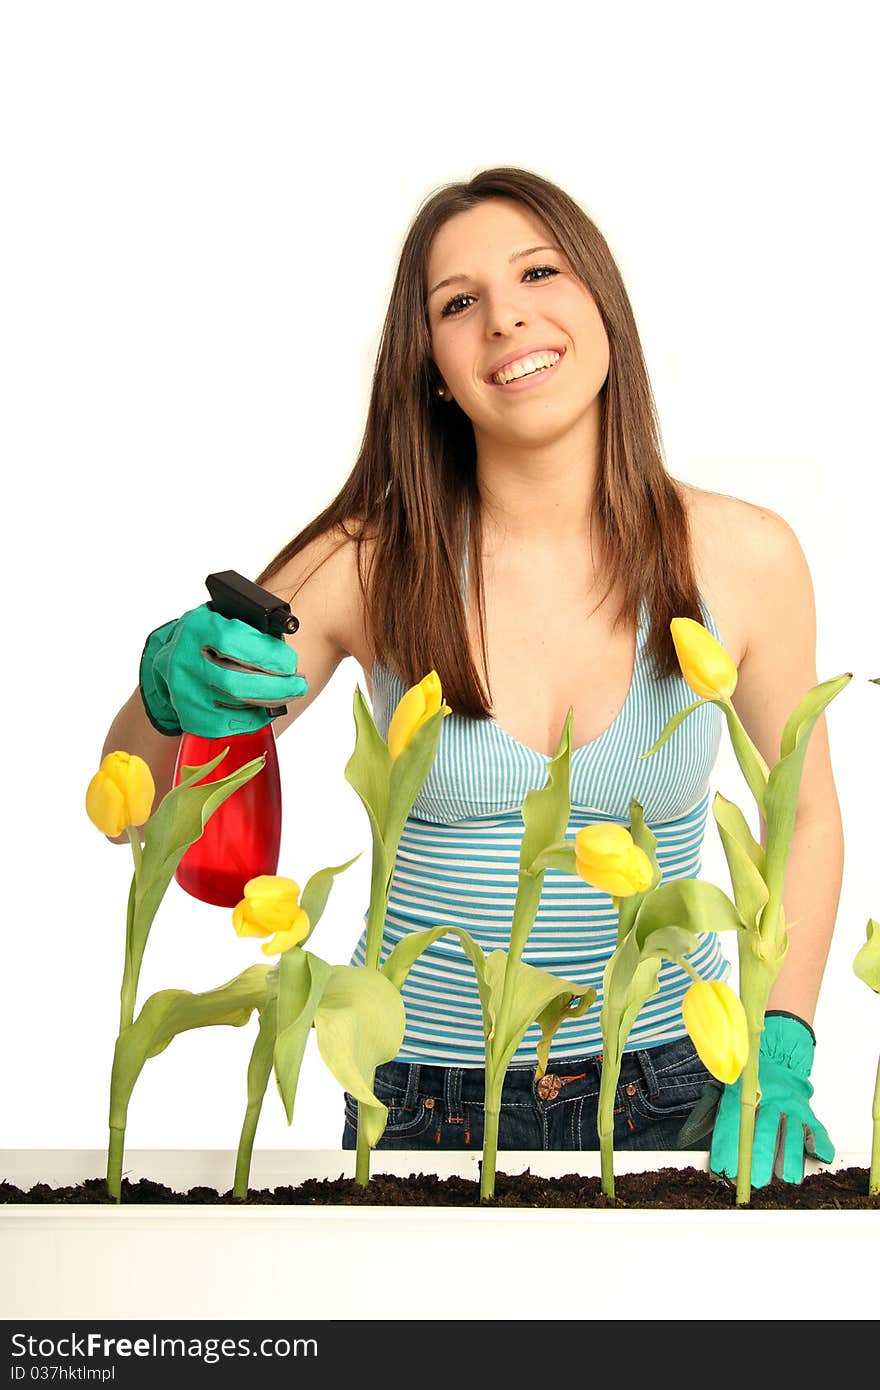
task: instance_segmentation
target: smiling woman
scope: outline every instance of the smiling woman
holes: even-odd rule
[[[399,837],[381,955],[437,922],[466,929],[486,954],[506,946],[517,892],[524,798],[542,786],[571,709],[571,836],[589,824],[626,825],[633,799],[642,806],[665,880],[697,877],[722,716],[713,704],[698,709],[651,760],[641,756],[693,698],[679,668],[671,625],[676,618],[701,624],[723,643],[737,674],[736,709],[767,762],[773,760],[787,715],[816,679],[813,596],[807,561],[785,520],[756,504],[687,487],[668,473],[635,317],[618,268],[601,231],[568,193],[531,171],[500,167],[440,188],[424,201],[404,238],[378,352],[361,449],[342,491],[256,577],[297,608],[296,656],[309,688],[296,694],[261,663],[253,689],[242,675],[242,704],[291,705],[275,726],[281,733],[318,696],[345,655],[360,661],[382,737],[406,689],[435,672],[448,706],[436,758]],[[549,1049],[550,1087],[534,1084],[538,1025],[529,1028],[511,1059],[503,1090],[498,1149],[597,1148],[603,970],[618,941],[615,910],[607,893],[550,869],[523,960],[598,993],[597,1006],[565,1021]],[[484,1130],[485,1035],[475,974],[454,936],[442,936],[419,956],[403,986],[407,1030],[398,1057],[376,1072],[376,1092],[390,1108],[382,1148],[480,1147]],[[809,746],[786,886],[785,916],[799,925],[770,1001],[788,1035],[808,1037],[838,904],[842,857],[840,819],[823,723]],[[688,1037],[681,1012],[691,975],[666,960],[655,993],[633,1024],[621,1069],[614,1148],[707,1147],[713,1119],[680,1139],[709,1075]],[[105,748],[125,747],[168,769],[174,763],[137,690],[110,730]],[[688,962],[701,981],[720,981],[730,970],[716,933],[705,932]],[[780,1113],[767,1110],[764,1143],[774,1146]],[[349,1100],[343,1144],[355,1147],[355,1110]],[[225,650],[236,656],[236,631],[228,627]]]

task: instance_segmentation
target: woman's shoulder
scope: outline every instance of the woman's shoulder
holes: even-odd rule
[[[770,595],[784,603],[810,587],[809,575],[802,547],[792,525],[776,511],[760,503],[679,483],[689,522],[698,588],[735,660],[746,648],[756,607],[765,605]]]
[[[367,645],[362,580],[368,574],[375,547],[375,536],[355,522],[329,528],[308,542],[282,565],[266,583],[266,587],[287,601],[301,622],[304,611],[312,621],[318,620],[328,637],[347,655],[354,656],[368,671],[373,663]]]

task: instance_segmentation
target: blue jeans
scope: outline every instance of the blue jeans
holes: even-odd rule
[[[388,1123],[376,1150],[481,1149],[484,1141],[484,1069],[429,1065],[393,1061],[375,1069],[374,1094],[389,1107]],[[597,1114],[602,1061],[600,1054],[551,1062],[546,1076],[536,1083],[534,1065],[510,1065],[504,1079],[498,1138],[498,1150],[598,1150]],[[679,1134],[710,1076],[688,1036],[670,1043],[624,1053],[615,1095],[613,1144],[616,1151],[639,1150],[709,1149],[708,1132],[685,1144],[678,1143]],[[342,1149],[356,1149],[357,1102],[346,1092]]]

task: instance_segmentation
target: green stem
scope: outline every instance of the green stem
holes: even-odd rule
[[[371,892],[366,928],[365,953],[365,967],[379,970],[384,927],[391,884],[388,872],[388,856],[384,842],[374,837]],[[355,1179],[358,1185],[367,1187],[370,1176],[370,1147],[367,1141],[362,1120],[361,1102],[358,1107]],[[368,1085],[373,1088],[374,1072],[370,1073]],[[384,883],[384,892],[378,893],[376,887],[380,883]]]
[[[755,1123],[758,1100],[758,1083],[760,1031],[749,1028],[749,1055],[741,1077],[739,1138],[738,1143],[736,1188],[736,1206],[749,1206],[751,1196],[752,1157]]]
[[[111,1126],[109,1133],[106,1182],[108,1195],[118,1203],[121,1199],[121,1177],[123,1160],[125,1129]]]
[[[480,1185],[480,1200],[490,1199],[494,1196],[497,1161],[497,1147],[500,1117],[500,1106],[497,1102],[491,1105],[487,1102],[485,1107],[484,1130]]]
[[[258,1102],[247,1105],[238,1146],[234,1176],[233,1197],[242,1201],[247,1198],[253,1149],[262,1106],[262,1096]]]
[[[608,1057],[603,1057],[600,1081],[598,1108],[598,1128],[600,1155],[601,1190],[612,1201],[615,1196],[614,1165],[614,1103],[620,1069],[619,1058],[616,1064]]]
[[[878,1064],[872,1108],[872,1137],[871,1160],[869,1176],[869,1196],[880,1196],[880,1060]]]

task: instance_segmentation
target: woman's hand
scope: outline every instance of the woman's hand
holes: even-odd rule
[[[208,739],[255,731],[272,721],[271,710],[305,694],[309,685],[297,672],[298,654],[286,641],[258,631],[240,620],[225,618],[204,604],[150,633],[141,658],[139,688],[146,713],[156,729],[169,736],[185,731]]]

